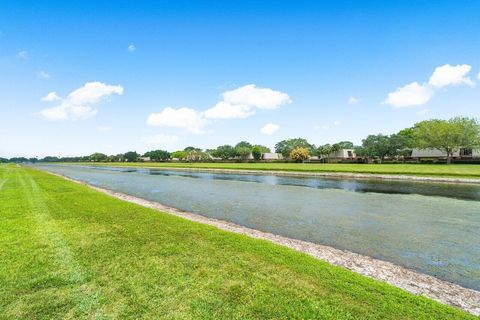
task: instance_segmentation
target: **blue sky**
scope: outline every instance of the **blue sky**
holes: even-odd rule
[[[112,154],[134,150],[141,152],[152,149],[176,150],[190,145],[208,148],[245,140],[273,147],[275,143],[285,138],[304,137],[317,145],[347,140],[359,143],[367,134],[382,133],[389,134],[427,118],[447,118],[458,115],[480,117],[480,99],[480,1],[269,1],[0,1],[0,156],[84,155],[98,151]]]

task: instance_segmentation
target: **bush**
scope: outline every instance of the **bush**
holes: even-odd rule
[[[292,150],[289,157],[297,162],[300,162],[309,159],[309,157],[310,153],[308,148],[304,147],[297,147]]]
[[[254,146],[252,149],[252,155],[256,161],[260,160],[262,155],[262,148],[261,150],[260,146]]]

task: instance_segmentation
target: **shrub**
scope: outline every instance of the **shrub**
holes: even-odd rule
[[[255,160],[257,161],[261,159],[262,154],[262,150],[260,146],[254,146],[252,150],[252,154]]]
[[[292,150],[290,154],[290,158],[296,161],[296,162],[300,162],[308,159],[310,154],[309,149],[305,147],[297,147]]]

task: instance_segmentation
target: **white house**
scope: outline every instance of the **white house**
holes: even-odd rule
[[[341,149],[336,152],[331,153],[327,156],[322,156],[322,158],[337,159],[352,159],[356,158],[355,150],[353,149]]]
[[[265,160],[281,160],[283,159],[283,155],[280,153],[263,153],[262,155],[262,159]]]
[[[436,149],[413,149],[411,157],[414,158],[447,158],[447,153],[443,151]],[[453,158],[480,158],[480,150],[471,149],[467,148],[461,148],[453,153]]]

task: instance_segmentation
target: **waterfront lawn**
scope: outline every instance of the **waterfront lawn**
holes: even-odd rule
[[[89,162],[81,164],[95,165],[118,166],[162,167],[165,168],[186,168],[219,169],[254,170],[277,171],[310,172],[326,172],[349,173],[376,174],[409,175],[421,176],[442,177],[480,178],[480,164],[452,164],[448,165],[444,164],[336,164],[304,163],[191,163],[177,162],[155,163],[151,162],[123,163],[93,163]]]
[[[0,319],[105,319],[112,318],[173,319],[246,319],[250,318],[305,319],[476,319],[464,312],[406,292],[280,246],[224,231],[119,200],[86,187],[34,169],[0,164]]]

